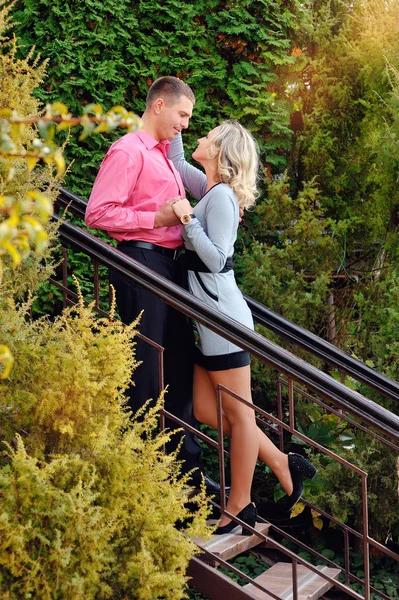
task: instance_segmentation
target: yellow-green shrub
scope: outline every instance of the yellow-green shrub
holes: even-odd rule
[[[90,307],[85,307],[82,298],[78,307],[68,309],[51,323],[45,318],[31,322],[27,317],[27,305],[16,306],[10,298],[3,304],[0,300],[0,337],[10,349],[16,361],[11,375],[0,383],[1,404],[6,408],[6,414],[0,413],[0,427],[8,442],[16,432],[27,435],[26,444],[29,453],[44,460],[49,454],[76,451],[90,453],[93,440],[106,421],[111,429],[126,426],[127,416],[120,408],[124,400],[123,393],[130,381],[132,371],[136,364],[133,357],[135,324],[125,328],[118,320],[98,319]]]
[[[0,0],[0,110],[10,108],[27,119],[35,118],[40,112],[40,103],[33,93],[45,76],[46,61],[35,60],[30,52],[26,58],[17,58],[17,40],[7,35],[11,20],[10,13],[15,2]],[[52,262],[50,252],[42,243],[40,256],[33,252],[23,251],[22,239],[16,240],[17,230],[21,231],[23,227],[14,226],[14,231],[9,228],[2,228],[0,235],[0,295],[14,293],[21,297],[29,291],[35,291],[40,284],[48,278],[52,270]],[[13,214],[26,214],[26,196],[31,191],[40,192],[50,202],[54,201],[57,193],[49,166],[30,172],[25,158],[15,156],[12,160],[3,154],[8,147],[1,147],[0,158],[0,226]],[[18,128],[17,144],[21,151],[30,147],[36,135],[34,125],[24,124]],[[10,247],[4,246],[8,241],[15,251],[18,247],[24,258],[17,269],[13,269],[13,262],[9,253]],[[50,243],[54,238],[56,227],[37,216],[39,222],[46,230]]]
[[[18,244],[18,226],[6,221],[14,210],[23,209],[27,191],[40,192],[52,201],[56,194],[50,169],[46,167],[30,171],[23,157],[10,162],[4,153],[0,158],[0,223],[3,243],[1,247],[3,272],[0,276],[0,596],[2,600],[37,599],[67,600],[136,599],[140,600],[177,599],[185,597],[187,564],[195,548],[189,537],[207,534],[206,519],[208,511],[204,490],[189,502],[197,510],[193,515],[187,504],[186,478],[180,478],[180,466],[174,455],[164,455],[163,448],[170,434],[158,434],[159,406],[147,411],[145,420],[133,419],[124,407],[124,392],[129,384],[136,364],[134,357],[135,324],[125,328],[117,321],[96,318],[90,306],[85,307],[82,297],[77,308],[67,310],[52,323],[47,319],[30,321],[29,302],[21,304],[48,275],[52,268],[51,247],[36,255],[34,245],[22,248],[22,262],[12,264],[12,248]],[[3,35],[12,3],[0,0],[0,78],[0,110],[8,105],[24,117],[37,116],[40,107],[31,93],[45,71],[29,60],[16,60],[15,42],[7,46]],[[22,125],[16,132],[21,148],[28,146],[33,137],[33,127]],[[14,358],[14,366],[10,374],[4,370],[4,347]],[[56,227],[46,225],[51,242],[56,245]]]
[[[93,446],[95,457],[87,461],[76,454],[57,456],[45,463],[28,456],[19,438],[16,451],[8,451],[10,464],[0,469],[0,596],[11,600],[25,598],[75,600],[101,598],[154,600],[158,598],[178,599],[184,597],[187,563],[195,548],[187,536],[204,533],[203,521],[205,517],[204,498],[196,498],[201,508],[191,523],[181,530],[175,528],[176,521],[186,521],[190,514],[183,504],[187,498],[183,482],[175,481],[176,463],[161,451],[162,436],[150,436],[144,441],[136,429],[125,431],[116,442],[109,428],[105,425]]]
[[[193,502],[199,506],[194,518],[186,507],[187,493],[184,480],[179,480],[179,465],[173,456],[166,456],[162,451],[169,434],[157,434],[158,408],[147,411],[145,421],[131,420],[124,406],[124,392],[136,364],[133,355],[135,324],[125,328],[117,321],[96,318],[90,307],[85,307],[82,300],[78,307],[66,310],[53,324],[46,320],[30,323],[23,310],[10,303],[0,309],[0,336],[10,347],[15,357],[15,365],[10,378],[0,381],[0,428],[8,445],[0,468],[0,596],[7,598],[134,598],[149,600],[163,597],[176,599],[184,596],[186,567],[195,547],[188,537],[205,533],[206,503],[203,493]]]

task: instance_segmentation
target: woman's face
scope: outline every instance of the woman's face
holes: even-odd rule
[[[212,130],[204,137],[198,139],[198,145],[194,152],[193,151],[192,157],[198,162],[202,164],[207,161],[211,160],[209,157],[209,149],[213,138],[217,133],[220,127],[217,127]]]

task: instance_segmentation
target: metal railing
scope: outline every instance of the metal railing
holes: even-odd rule
[[[362,531],[357,531],[316,506],[303,499],[305,504],[342,529],[344,538],[344,583],[330,580],[336,587],[351,597],[369,599],[372,592],[385,600],[389,600],[388,596],[370,585],[369,556],[371,546],[399,563],[399,555],[385,547],[372,537],[369,532],[367,491],[367,473],[330,450],[301,433],[296,426],[295,410],[298,397],[320,406],[323,410],[365,433],[385,446],[391,451],[399,453],[399,418],[379,405],[346,386],[253,331],[220,313],[214,311],[187,292],[80,228],[64,222],[60,224],[59,232],[63,245],[78,249],[92,258],[94,269],[94,294],[96,310],[104,314],[99,302],[98,283],[99,265],[103,265],[116,271],[127,279],[141,285],[170,305],[222,335],[274,369],[279,373],[277,400],[277,416],[250,404],[256,412],[258,424],[278,436],[280,449],[284,450],[284,432],[294,435],[313,448],[359,476],[361,484],[362,508]],[[369,386],[392,398],[397,394],[398,384],[368,368],[362,371],[361,364],[339,351],[341,355],[339,366],[360,373],[359,379],[365,383],[370,378]],[[162,420],[167,417],[189,430],[194,431],[199,438],[215,448],[218,452],[222,488],[221,507],[229,517],[234,517],[225,511],[226,504],[223,485],[225,451],[223,445],[222,423],[219,418],[218,441],[212,440],[203,433],[194,429],[164,410]],[[292,561],[294,584],[296,580],[296,566],[301,563],[330,582],[329,576],[319,572],[313,564],[299,557],[270,536],[253,532],[270,546],[277,549]],[[350,571],[350,538],[358,539],[362,546],[364,558],[364,579],[359,578]],[[51,280],[62,292],[65,306],[76,302],[77,297],[68,284],[68,251],[63,249],[64,256],[62,281]],[[291,541],[317,559],[322,560],[329,566],[339,566],[272,523],[269,530]],[[231,391],[219,386],[218,395],[219,414],[221,409],[221,392],[228,393],[238,401],[248,404]],[[348,586],[353,582],[362,584],[364,588],[363,596]],[[162,348],[159,348],[160,372],[162,376]],[[223,560],[213,556],[214,560],[231,569]],[[83,211],[84,203],[79,207],[77,202],[75,214]],[[331,364],[336,364],[333,355],[329,354],[328,359]],[[283,420],[288,407],[288,424]],[[252,583],[253,581],[240,572],[240,576]],[[298,592],[294,585],[293,597],[297,598]],[[202,570],[195,561],[192,568]],[[315,336],[309,335],[307,343]],[[284,401],[287,405],[284,411]]]
[[[399,384],[383,374],[371,368],[359,360],[354,358],[332,344],[303,328],[295,324],[267,308],[258,302],[247,296],[244,296],[250,308],[255,321],[278,335],[283,339],[287,340],[345,374],[349,375],[369,388],[378,392],[381,396],[389,398],[399,402]]]
[[[384,397],[399,401],[399,383],[391,379],[343,351],[332,344],[276,313],[248,296],[244,296],[249,306],[255,321],[269,330],[302,349],[362,383],[374,390]],[[57,202],[57,206],[64,208],[68,207],[71,213],[83,220],[87,204],[83,199],[63,188],[62,187]]]

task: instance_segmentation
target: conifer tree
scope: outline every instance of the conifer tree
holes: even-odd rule
[[[197,510],[193,515],[187,504],[186,478],[180,478],[180,466],[174,455],[165,455],[162,448],[169,437],[168,432],[158,433],[160,403],[148,412],[145,420],[134,419],[125,408],[124,392],[129,384],[135,367],[134,340],[137,322],[126,328],[115,319],[98,319],[80,294],[79,306],[65,311],[52,322],[45,318],[32,321],[29,312],[31,301],[29,297],[51,269],[52,248],[43,246],[40,251],[23,229],[25,222],[45,227],[45,219],[34,220],[30,213],[36,208],[25,201],[26,191],[44,194],[50,205],[56,193],[49,165],[30,167],[24,152],[36,134],[32,125],[14,123],[8,110],[17,111],[22,118],[36,120],[42,108],[31,93],[44,75],[44,66],[15,56],[16,43],[5,38],[12,3],[0,0],[1,76],[0,104],[1,116],[0,181],[1,188],[0,245],[4,269],[0,285],[0,341],[14,357],[14,367],[0,382],[0,596],[6,600],[33,598],[66,600],[120,598],[147,600],[185,597],[187,564],[195,549],[190,537],[208,534],[205,522],[208,511],[204,490],[190,501]],[[15,151],[17,144],[19,157],[6,157],[8,142]],[[56,232],[50,228],[49,239],[54,247],[57,243]],[[31,221],[19,221],[24,216]]]
[[[290,103],[283,86],[279,87],[278,74],[285,66],[293,62],[291,38],[299,26],[303,9],[298,1],[294,0],[287,5],[266,0],[228,2],[224,0],[166,0],[162,1],[144,0],[107,0],[78,3],[62,0],[18,0],[15,13],[18,35],[24,44],[38,46],[42,56],[50,59],[49,77],[36,93],[46,102],[63,101],[74,113],[80,103],[97,102],[107,107],[120,103],[140,114],[144,108],[144,100],[150,84],[159,76],[169,74],[183,78],[194,90],[197,100],[187,139],[188,145],[225,118],[238,118],[256,134],[272,168],[280,171],[285,163],[285,153],[290,143],[291,133],[289,126]],[[95,138],[82,147],[71,144],[68,156],[76,161],[67,182],[77,194],[87,197],[99,165],[110,140]]]
[[[312,26],[306,30],[301,41],[305,53],[302,90],[304,127],[299,136],[298,164],[296,169],[304,180],[314,177],[320,187],[320,201],[328,216],[339,222],[348,224],[347,233],[337,249],[337,264],[341,279],[336,279],[335,293],[341,330],[340,341],[345,347],[393,377],[398,378],[398,368],[395,349],[398,342],[396,327],[386,328],[387,319],[397,318],[395,293],[397,275],[399,195],[397,181],[399,162],[398,129],[397,125],[398,71],[399,7],[396,1],[368,0],[349,4],[322,2],[315,5]]]

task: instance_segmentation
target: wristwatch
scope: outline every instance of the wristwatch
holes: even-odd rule
[[[180,220],[183,225],[186,225],[191,222],[192,219],[196,217],[195,216],[194,214],[185,214],[181,216]]]

